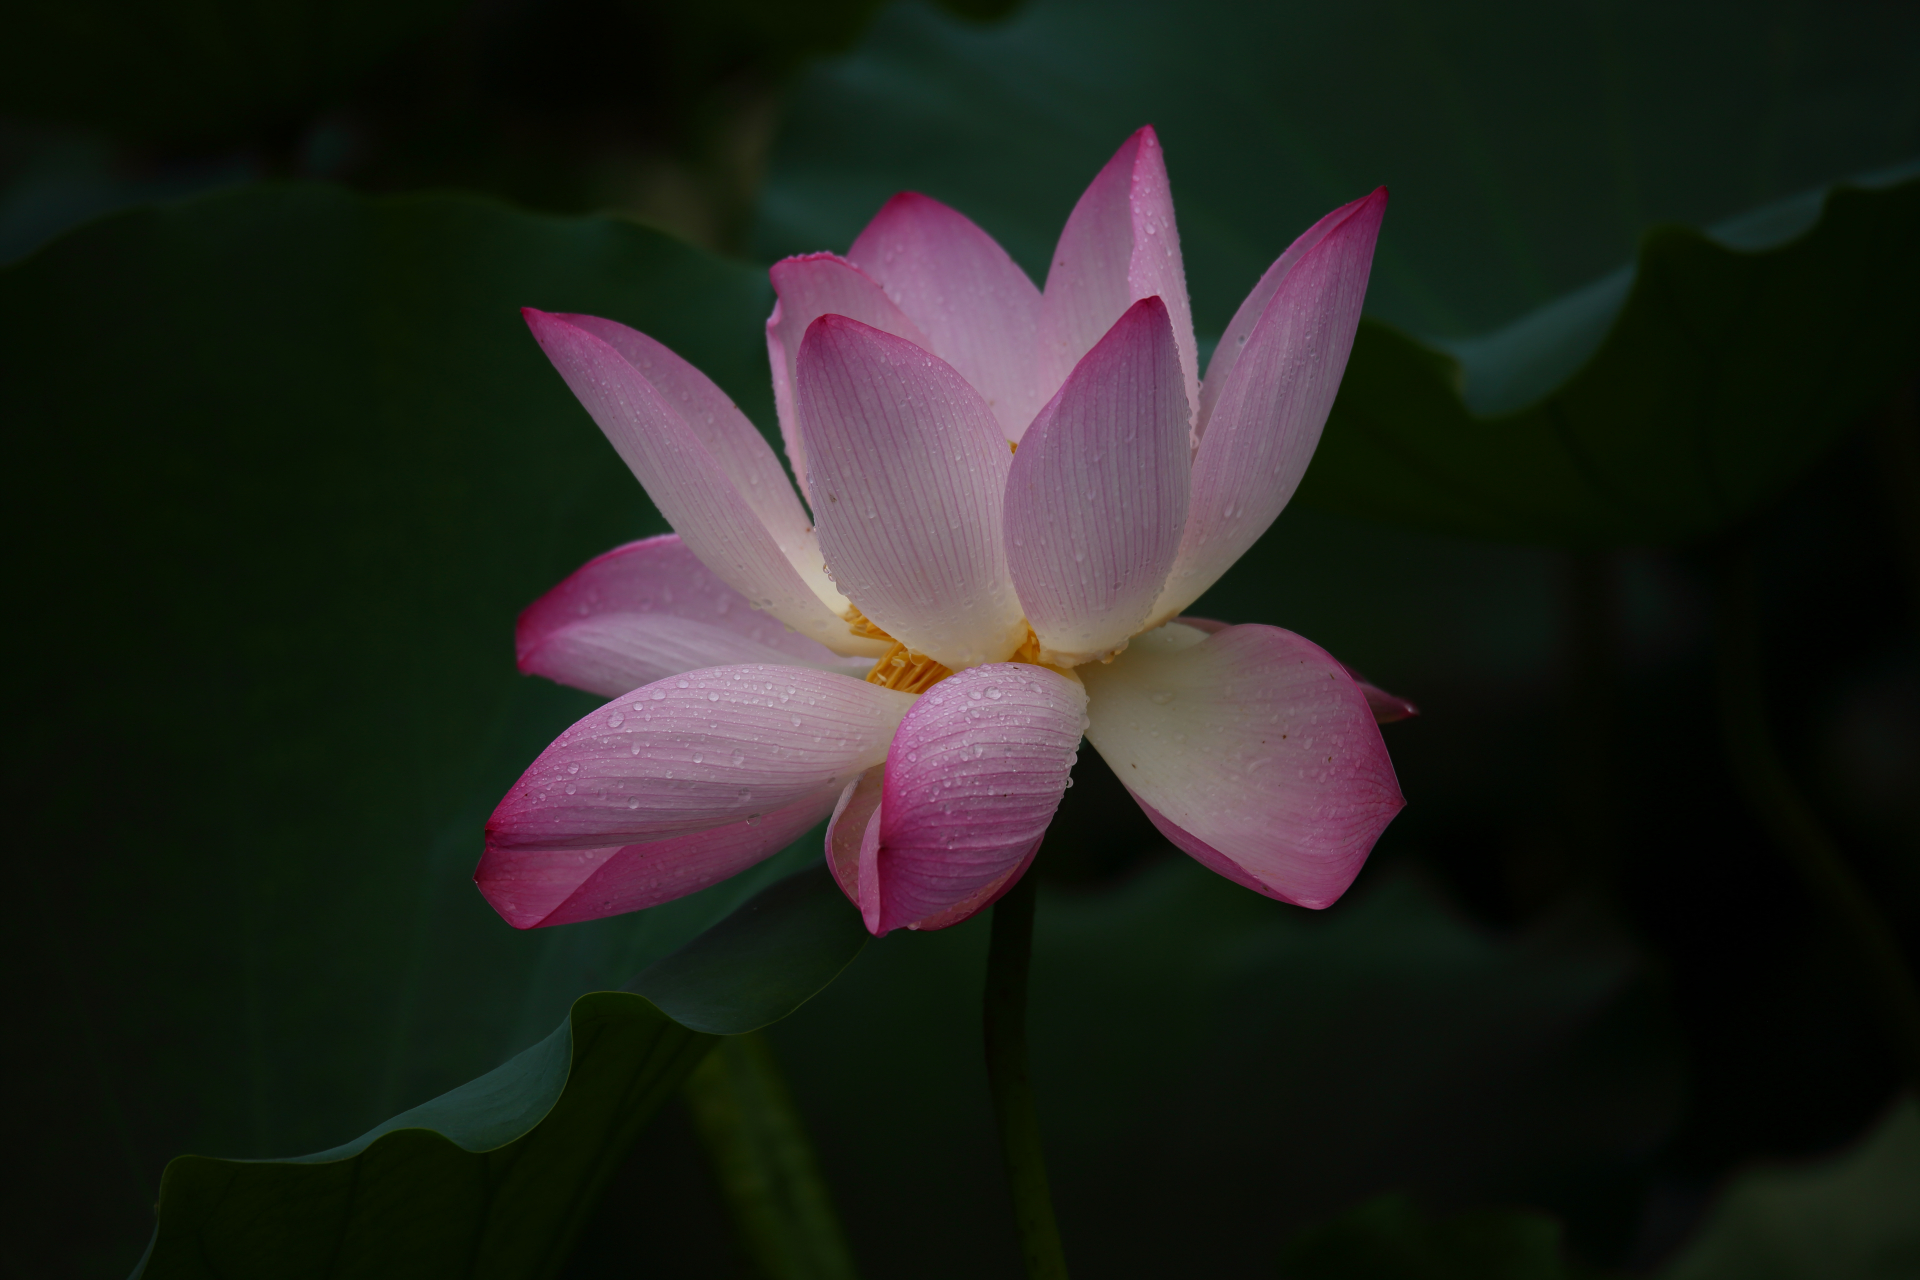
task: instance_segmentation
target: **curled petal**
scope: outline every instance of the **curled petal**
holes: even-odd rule
[[[716,577],[673,533],[622,545],[588,562],[522,612],[515,633],[519,670],[609,697],[662,678],[698,668],[752,663],[804,665],[861,677],[870,662],[843,658],[750,605],[749,600]]]
[[[507,851],[590,849],[649,842],[770,814],[825,790],[835,795],[858,774],[883,760],[895,727],[914,699],[849,677],[799,667],[749,665],[696,670],[630,691],[571,726],[541,754],[497,807],[487,824],[489,845]]]
[[[686,896],[738,874],[790,844],[829,812],[837,792],[827,788],[772,812],[657,841],[593,849],[531,850],[508,849],[489,843],[474,878],[487,902],[514,928],[524,929],[587,921],[638,910]]]
[[[1378,837],[1404,803],[1368,700],[1339,663],[1310,642],[1276,627],[1239,625],[1208,635],[1178,623],[1142,636],[1111,665],[1079,668],[1088,690],[1089,739],[1170,840],[1215,870],[1270,897],[1317,909],[1329,905],[1346,890]]]
[[[885,766],[872,767],[844,789],[836,805],[827,833],[826,852],[829,868],[846,896],[859,908],[869,932],[879,933],[880,912],[877,861],[880,827],[879,819],[884,790]]]
[[[525,317],[546,354],[689,548],[719,579],[792,627],[841,654],[877,653],[884,647],[851,635],[844,620],[845,600],[820,573],[803,574],[718,459],[672,401],[606,340],[562,318],[529,309]]]
[[[963,215],[930,197],[909,192],[897,195],[884,206],[850,248],[847,258],[876,281],[928,339],[929,349],[953,366],[988,402],[1008,439],[1018,442],[1044,400],[1039,387],[1037,339],[1041,294],[1024,272],[991,237]]]
[[[765,327],[777,414],[790,464],[804,493],[809,485],[809,467],[795,406],[798,359],[804,336],[815,320],[826,314],[843,315],[929,350],[931,343],[893,301],[879,283],[847,260],[827,252],[786,259],[773,265],[769,273],[778,301]]]
[[[1007,555],[1020,601],[1041,645],[1040,661],[1071,665],[1110,655],[1123,647],[1146,620],[1177,553],[1187,513],[1190,455],[1187,406],[1171,327],[1163,301],[1155,296],[1134,304],[1087,355],[1035,421],[1012,464],[1006,499]]]
[[[866,859],[873,861],[877,908],[869,917],[869,929],[879,935],[898,927],[935,928],[958,922],[985,906],[1007,888],[1030,861],[1064,793],[1086,721],[1086,694],[1078,681],[1041,667],[1008,663],[970,668],[932,687],[903,719],[888,754],[876,839],[862,841],[861,906],[868,912]]]
[[[863,614],[902,643],[954,670],[1006,658],[1026,639],[1021,607],[1009,577],[1003,531],[1003,505],[1011,455],[997,423],[980,395],[955,370],[918,346],[843,316],[826,315],[809,328],[798,366],[798,404],[822,549],[840,587]]]
[[[1318,239],[1278,275],[1258,318],[1229,357],[1217,395],[1209,390],[1210,413],[1194,459],[1189,517],[1180,550],[1152,618],[1172,617],[1212,585],[1271,524],[1296,489],[1316,446],[1350,354],[1387,196],[1384,187],[1346,209],[1336,225],[1317,224]]]
[[[1041,388],[1049,394],[1126,310],[1138,300],[1158,295],[1167,307],[1181,367],[1187,405],[1199,403],[1196,345],[1171,195],[1162,151],[1155,130],[1145,126],[1126,141],[1083,193],[1066,224],[1052,258],[1041,309]]]

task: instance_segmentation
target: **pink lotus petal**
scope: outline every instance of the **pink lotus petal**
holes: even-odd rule
[[[1173,617],[1216,581],[1272,523],[1298,486],[1318,441],[1347,362],[1364,297],[1373,251],[1387,199],[1384,188],[1352,206],[1342,222],[1324,229],[1317,243],[1304,250],[1279,280],[1237,357],[1231,359],[1194,459],[1189,519],[1179,554],[1152,617]]]
[[[1233,624],[1191,615],[1183,615],[1172,619],[1176,623],[1194,629],[1206,635],[1210,635],[1226,629]]]
[[[829,867],[843,893],[859,908],[869,932],[879,932],[880,904],[877,862],[880,826],[879,817],[884,793],[885,765],[870,768],[843,790],[834,810],[827,834],[826,854]]]
[[[495,810],[487,825],[489,844],[504,850],[587,849],[654,841],[774,812],[826,789],[835,794],[862,771],[884,760],[894,729],[914,698],[848,677],[793,666],[749,665],[696,670],[633,690],[578,721],[542,752]]]
[[[1011,584],[1003,539],[1004,492],[1011,459],[1005,439],[984,400],[953,368],[913,343],[843,316],[827,314],[809,328],[798,362],[797,402],[822,548],[839,587],[864,615],[908,647],[954,669],[1007,658],[1027,637],[1020,604]]]
[[[811,583],[791,560],[749,502],[672,402],[605,340],[559,317],[529,309],[523,314],[545,352],[688,547],[723,582],[798,631],[842,654],[877,653],[885,647],[850,635],[844,617],[845,601],[821,573]]]
[[[793,664],[862,677],[870,662],[844,658],[750,606],[746,598],[716,578],[674,533],[625,544],[591,560],[521,613],[516,630],[516,657],[520,671],[609,697],[662,678],[698,668],[752,663]]]
[[[1209,636],[1177,623],[1141,636],[1113,664],[1079,667],[1089,696],[1087,737],[1164,831],[1174,826],[1187,837],[1174,842],[1214,869],[1270,897],[1317,909],[1329,905],[1347,889],[1381,832],[1405,803],[1367,699],[1337,661],[1300,636],[1267,625],[1234,626]]]
[[[1044,840],[1044,836],[1036,839],[1023,855],[1007,870],[987,881],[970,896],[941,911],[905,926],[916,931],[933,931],[957,924],[990,907],[1008,892],[1028,871]]]
[[[797,361],[804,336],[817,317],[828,314],[846,316],[930,350],[930,342],[890,298],[879,283],[848,261],[828,252],[786,259],[773,265],[769,274],[778,299],[766,326],[767,340],[777,414],[790,464],[803,492],[807,491],[809,469],[794,404]]]
[[[1034,423],[1011,467],[1006,502],[1007,556],[1019,598],[1041,645],[1040,661],[1072,665],[1107,656],[1122,648],[1146,620],[1177,553],[1187,514],[1190,458],[1188,415],[1177,352],[1163,301],[1155,296],[1134,304],[1087,355]]]
[[[1368,682],[1350,667],[1342,667],[1354,681],[1366,699],[1377,724],[1388,724],[1419,716],[1420,712],[1415,704]]]
[[[1342,663],[1342,668],[1354,681],[1366,699],[1379,725],[1419,716],[1419,710],[1412,702],[1387,692],[1369,683],[1350,666]],[[1189,615],[1173,618],[1174,622],[1208,635],[1227,629],[1232,624]]]
[[[909,192],[897,195],[884,206],[849,249],[848,258],[875,281],[929,340],[929,349],[953,366],[989,403],[1009,440],[1018,442],[1042,404],[1037,366],[1040,291],[991,237],[963,215],[930,197]]]
[[[883,932],[881,924],[880,857],[881,807],[886,769],[883,765],[867,771],[845,789],[834,812],[827,839],[827,859],[838,884],[860,911],[867,929],[876,934]],[[966,898],[906,927],[918,930],[935,930],[957,924],[993,904],[1026,873],[1043,840],[1037,838],[1022,858]]]
[[[1344,223],[1364,204],[1383,194],[1378,191],[1372,195],[1346,204],[1328,213],[1298,237],[1268,269],[1240,305],[1212,354],[1201,389],[1194,427],[1196,438],[1203,436],[1207,421],[1232,368],[1280,284],[1304,254],[1319,244],[1328,232]]]
[[[935,927],[953,923],[988,903],[1032,856],[1063,795],[1085,723],[1086,696],[1079,682],[1042,667],[1009,663],[974,667],[936,685],[920,698],[901,723],[888,754],[876,856],[879,894],[878,935],[899,927]]]
[[[505,849],[490,843],[474,877],[486,901],[513,927],[523,929],[581,922],[635,911],[686,896],[738,874],[784,848],[817,823],[832,807],[836,791],[828,788],[767,814],[652,842],[593,849],[535,850]]]
[[[831,591],[831,584],[819,571],[820,559],[810,520],[771,447],[729,397],[704,374],[654,339],[613,321],[582,315],[562,315],[557,318],[603,340],[633,366],[676,411],[804,577],[811,571]]]
[[[1132,135],[1090,184],[1070,215],[1052,258],[1041,309],[1041,388],[1048,392],[1061,384],[1081,358],[1133,302],[1158,295],[1167,307],[1180,360],[1187,405],[1199,404],[1197,350],[1164,157],[1155,131],[1149,125]]]

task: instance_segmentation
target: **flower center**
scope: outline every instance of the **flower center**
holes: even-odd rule
[[[917,695],[952,675],[953,671],[929,656],[915,653],[865,617],[855,606],[849,605],[847,615],[850,631],[856,636],[887,641],[890,646],[864,679],[881,687]],[[1040,648],[1037,638],[1029,626],[1027,638],[1007,661],[1038,664]]]

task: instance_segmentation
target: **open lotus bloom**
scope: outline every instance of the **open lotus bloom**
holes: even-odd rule
[[[522,615],[520,667],[613,698],[545,750],[493,813],[476,881],[500,914],[518,928],[575,922],[643,908],[702,889],[769,856],[830,815],[826,857],[871,931],[945,927],[983,909],[1025,872],[1064,793],[1083,737],[1100,752],[1161,833],[1205,866],[1263,895],[1315,908],[1338,899],[1403,801],[1376,721],[1411,712],[1302,637],[1268,625],[1222,626],[1180,616],[1272,524],[1306,470],[1349,356],[1386,200],[1384,189],[1322,217],[1265,273],[1233,318],[1201,379],[1167,177],[1157,136],[1141,129],[1098,175],[1068,218],[1041,291],[984,231],[942,203],[910,193],[889,201],[844,257],[822,253],[779,262],[767,338],[781,433],[806,506],[757,430],[709,379],[652,339],[603,318],[527,312],[536,339],[676,531],[594,559]]]

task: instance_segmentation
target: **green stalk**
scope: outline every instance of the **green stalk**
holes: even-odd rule
[[[1029,1280],[1066,1280],[1068,1273],[1049,1191],[1035,1103],[1027,1064],[1026,1008],[1037,878],[1030,871],[994,906],[983,1013],[986,1064],[1020,1244]]]
[[[1743,541],[1732,550],[1722,568],[1717,614],[1717,680],[1723,739],[1735,779],[1753,810],[1806,884],[1842,929],[1852,945],[1909,1087],[1920,1092],[1920,993],[1897,938],[1865,888],[1790,777],[1771,737],[1764,702],[1756,562],[1750,543]]]
[[[764,1036],[758,1032],[722,1038],[683,1086],[690,1109],[745,1247],[759,1273],[768,1280],[856,1280],[852,1258],[801,1120]]]

